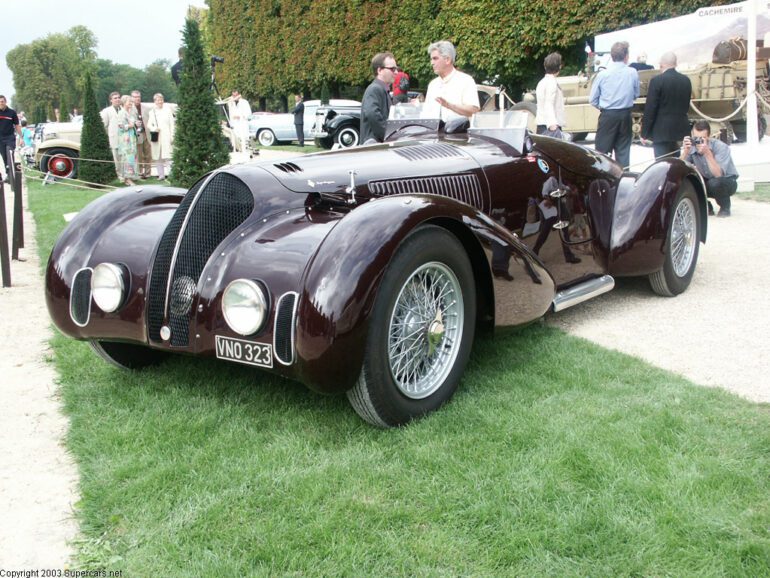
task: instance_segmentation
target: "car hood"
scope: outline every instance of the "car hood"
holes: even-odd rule
[[[280,162],[262,163],[258,165],[271,174],[290,190],[299,193],[345,193],[345,189],[351,185],[351,179],[356,186],[366,185],[371,180],[390,180],[395,174],[400,178],[418,177],[435,174],[446,174],[448,165],[453,173],[479,169],[477,161],[461,146],[440,142],[399,141],[390,143],[358,147],[350,149],[308,155]]]

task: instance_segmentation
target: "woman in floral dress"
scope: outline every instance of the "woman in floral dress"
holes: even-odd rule
[[[137,168],[137,154],[136,131],[135,126],[137,117],[134,108],[133,102],[130,96],[126,95],[121,97],[121,108],[118,114],[118,129],[117,170],[119,179],[124,183],[130,186],[136,185],[132,179],[137,177],[138,173]]]

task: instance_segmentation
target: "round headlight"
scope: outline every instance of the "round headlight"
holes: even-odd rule
[[[110,263],[101,263],[94,268],[91,281],[91,290],[93,298],[97,306],[105,312],[111,313],[117,310],[123,303],[126,294],[127,280],[123,267]]]
[[[231,282],[224,291],[222,299],[222,308],[226,323],[235,332],[245,336],[254,334],[260,329],[264,322],[267,314],[267,296],[261,286],[256,282],[246,279],[238,279]]]

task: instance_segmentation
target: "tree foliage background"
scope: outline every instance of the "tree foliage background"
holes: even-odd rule
[[[235,87],[252,100],[298,92],[319,96],[326,86],[333,96],[360,96],[370,80],[369,61],[376,52],[387,50],[394,52],[399,65],[410,73],[416,85],[424,88],[433,77],[426,50],[429,43],[442,39],[450,39],[458,49],[458,67],[472,74],[476,79],[505,85],[513,95],[534,85],[542,72],[542,60],[550,51],[559,50],[566,59],[567,70],[575,71],[583,66],[585,41],[598,34],[689,13],[704,5],[728,4],[734,0],[617,0],[611,3],[604,0],[424,0],[413,2],[398,0],[209,0],[208,31],[212,50],[227,60],[218,70],[219,86],[227,91]]]
[[[169,102],[176,102],[177,91],[169,72],[171,63],[166,60],[158,60],[141,70],[125,64],[118,64],[97,57],[97,41],[95,35],[85,26],[75,26],[65,33],[52,34],[18,46],[7,53],[6,62],[13,75],[16,93],[13,98],[13,105],[18,110],[24,110],[34,123],[54,118],[53,108],[61,108],[61,121],[68,121],[67,114],[74,106],[82,111],[84,107],[84,80],[87,73],[92,77],[97,104],[102,107],[107,106],[107,98],[110,92],[117,91],[126,94],[135,89],[141,90],[145,101],[150,101],[153,93],[161,92]]]

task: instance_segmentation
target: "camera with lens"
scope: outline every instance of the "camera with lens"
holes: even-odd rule
[[[224,57],[216,56],[217,55],[212,55],[210,59],[211,63],[212,67],[213,66],[217,63],[224,63],[225,61]]]
[[[691,139],[692,141],[693,146],[695,146],[703,144],[705,141],[706,140],[702,137],[694,137]]]

